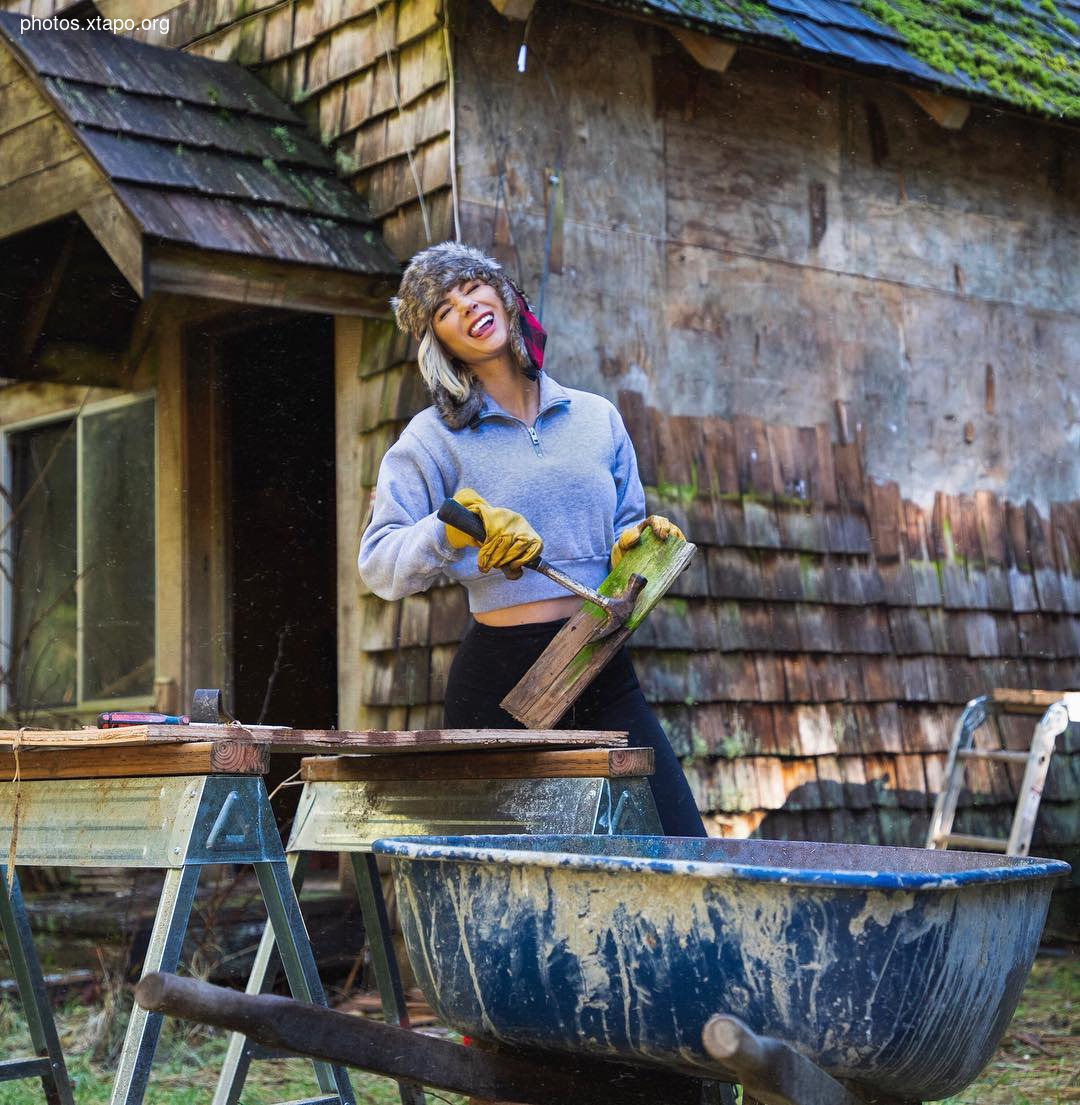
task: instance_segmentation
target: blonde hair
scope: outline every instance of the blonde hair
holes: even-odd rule
[[[421,374],[430,392],[434,395],[441,390],[451,396],[455,403],[462,404],[469,398],[474,386],[472,375],[469,371],[462,372],[456,369],[435,334],[433,328],[429,323],[420,342],[418,354],[418,363]]]

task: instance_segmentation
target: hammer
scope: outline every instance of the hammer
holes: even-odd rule
[[[565,574],[538,555],[524,563],[523,567],[539,572],[577,596],[600,607],[605,616],[606,623],[593,639],[605,637],[623,626],[633,610],[637,597],[648,580],[636,573],[630,575],[622,594],[617,597],[608,597]],[[437,517],[446,524],[460,530],[481,543],[486,539],[486,531],[482,519],[452,498],[446,498],[437,512]]]

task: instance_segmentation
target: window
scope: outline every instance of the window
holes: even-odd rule
[[[46,714],[117,703],[146,703],[154,693],[154,405],[152,397],[134,397],[98,404],[68,417],[10,429],[4,433],[3,572],[4,589],[3,708],[23,724],[43,721]]]

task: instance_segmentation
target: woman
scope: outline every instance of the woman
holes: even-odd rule
[[[664,517],[645,518],[645,501],[632,445],[615,406],[598,395],[562,387],[541,370],[544,332],[496,261],[468,246],[447,241],[418,253],[406,269],[394,307],[398,325],[419,340],[419,365],[434,404],[414,417],[382,460],[371,520],[361,541],[358,566],[366,585],[388,601],[424,590],[443,573],[465,585],[473,618],[449,671],[445,704],[446,725],[457,728],[520,728],[499,704],[582,602],[542,575],[521,569],[543,547],[550,563],[595,588],[648,525],[661,540],[682,532]],[[630,745],[654,748],[657,768],[651,783],[665,835],[706,836],[687,781],[661,728],[645,701],[624,648],[595,679],[563,720],[565,727],[629,731]],[[435,515],[444,498],[451,495],[483,520],[487,536],[482,543],[441,522]]]

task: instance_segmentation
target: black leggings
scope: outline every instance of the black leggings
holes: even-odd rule
[[[655,755],[655,772],[649,780],[665,836],[703,837],[707,835],[685,775],[661,727],[646,702],[627,652],[623,647],[591,683],[559,723],[559,728],[628,731],[630,746],[653,748]],[[471,622],[449,670],[445,700],[445,724],[451,728],[524,728],[499,705],[565,623],[557,621],[506,627],[492,627]]]

